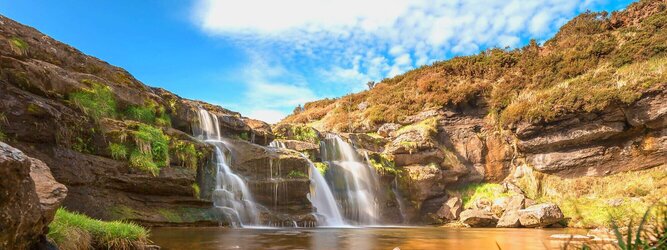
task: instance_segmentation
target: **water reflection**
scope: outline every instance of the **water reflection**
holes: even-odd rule
[[[357,250],[372,249],[393,249],[398,246],[401,250],[412,249],[497,249],[496,243],[503,249],[561,249],[563,242],[548,239],[550,235],[561,233],[582,233],[564,229],[460,229],[425,227],[413,228],[353,228],[339,229],[333,228],[301,229],[240,229],[218,228],[156,228],[152,230],[152,241],[166,249],[325,249],[353,249]]]

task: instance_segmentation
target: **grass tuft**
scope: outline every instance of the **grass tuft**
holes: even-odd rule
[[[108,147],[109,150],[113,159],[118,160],[123,160],[127,159],[128,151],[127,147],[125,145],[117,143],[110,143]]]
[[[83,80],[82,82],[90,85],[90,89],[85,89],[81,91],[70,93],[68,99],[87,114],[95,119],[99,119],[103,117],[116,117],[116,102],[113,94],[111,88],[95,81],[89,80]]]
[[[297,170],[293,170],[289,172],[287,176],[289,178],[308,178],[308,175],[302,171]]]
[[[463,202],[464,208],[471,208],[475,201],[485,199],[490,201],[494,201],[496,199],[504,197],[510,197],[512,194],[504,192],[502,185],[494,183],[474,183],[466,186],[456,191],[461,194],[461,198]]]
[[[60,208],[57,211],[54,219],[49,226],[48,237],[53,240],[60,249],[133,249],[140,248],[149,243],[149,231],[141,226],[129,222],[113,221],[106,222],[90,218],[90,217]]]

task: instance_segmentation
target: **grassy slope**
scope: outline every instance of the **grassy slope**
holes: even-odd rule
[[[655,89],[664,88],[667,81],[667,73],[664,69],[667,55],[667,9],[663,0],[643,0],[630,6],[626,11],[609,14],[605,13],[584,13],[562,27],[558,34],[541,46],[533,42],[526,47],[514,50],[492,49],[473,56],[459,57],[421,67],[396,77],[384,80],[371,90],[349,95],[336,99],[328,99],[307,103],[302,111],[296,112],[284,119],[282,123],[310,123],[320,130],[351,131],[366,125],[374,125],[396,121],[426,109],[477,101],[483,99],[488,105],[488,112],[495,115],[497,122],[506,122],[551,120],[564,113],[601,110],[614,103],[630,103],[638,99],[642,94]],[[365,102],[369,106],[358,110],[357,105]]]

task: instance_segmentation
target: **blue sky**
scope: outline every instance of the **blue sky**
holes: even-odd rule
[[[0,14],[31,26],[86,53],[126,69],[145,84],[165,88],[183,97],[215,103],[254,118],[273,123],[291,112],[294,107],[305,102],[328,97],[336,97],[363,90],[367,81],[391,77],[416,67],[455,56],[473,54],[489,47],[521,47],[532,37],[542,42],[552,36],[563,23],[585,10],[617,10],[625,8],[632,0],[443,0],[439,1],[417,0],[218,0],[155,0],[137,1],[126,0],[104,1],[76,0],[43,1],[33,0],[0,0]]]

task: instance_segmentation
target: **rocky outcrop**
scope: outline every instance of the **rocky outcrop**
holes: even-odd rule
[[[48,225],[53,219],[56,210],[67,194],[67,190],[64,186],[53,179],[48,167],[43,162],[27,156],[20,151],[0,141],[0,175],[4,177],[0,179],[0,193],[3,197],[0,201],[0,249],[29,249],[40,244],[46,244],[45,236],[48,231]]]
[[[148,225],[218,225],[220,219],[210,200],[210,187],[215,181],[215,166],[210,164],[212,148],[192,137],[199,123],[198,111],[201,107],[215,115],[220,122],[223,136],[266,146],[274,137],[269,124],[244,117],[238,113],[207,103],[185,99],[165,90],[146,86],[124,70],[82,53],[31,28],[29,28],[0,15],[0,131],[16,147],[47,164],[51,169],[54,180],[67,186],[69,193],[62,204],[70,210],[83,213],[97,219],[124,219]],[[132,149],[150,150],[151,145],[144,140],[151,135],[139,134],[139,126],[147,126],[165,135],[168,151],[160,165],[152,174],[130,164]],[[59,187],[50,192],[45,191],[56,186],[49,183],[50,178],[45,177],[44,186],[38,186],[39,196],[52,201],[58,198]],[[111,143],[122,146],[118,152],[112,152]],[[56,203],[45,203],[45,209],[52,210]],[[134,163],[150,167],[150,162]]]
[[[465,224],[471,227],[495,227],[498,220],[492,213],[481,210],[475,209],[469,209],[461,212],[460,217],[460,221]]]
[[[445,221],[453,221],[458,219],[463,207],[462,200],[458,197],[450,197],[442,206],[437,212],[437,216],[441,219]]]
[[[519,210],[524,209],[525,205],[525,197],[522,195],[515,195],[510,198],[496,226],[496,227],[509,228],[514,228],[522,226],[519,219]]]
[[[524,209],[518,210],[520,224],[525,227],[544,227],[560,222],[564,219],[564,216],[560,209],[557,205],[549,203],[545,203],[531,206]]]

